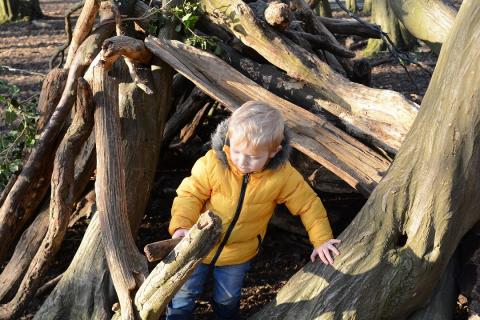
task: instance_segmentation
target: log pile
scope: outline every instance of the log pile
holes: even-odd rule
[[[213,105],[232,111],[248,100],[263,100],[281,111],[292,133],[292,146],[310,161],[306,171],[321,189],[323,172],[329,170],[329,192],[357,191],[368,197],[385,174],[417,114],[418,106],[396,92],[371,88],[351,79],[368,84],[370,67],[352,60],[356,55],[338,41],[336,35],[354,35],[366,38],[379,38],[378,34],[356,21],[320,17],[311,10],[319,1],[282,1],[200,0],[201,15],[196,26],[188,31],[198,37],[216,37],[217,55],[182,42],[182,35],[175,34],[170,10],[184,1],[152,1],[156,11],[142,2],[121,1],[119,8],[97,0],[86,0],[74,33],[63,68],[51,70],[43,87],[39,107],[42,111],[41,138],[25,163],[22,171],[2,196],[0,212],[0,261],[7,263],[0,277],[0,320],[15,317],[44,282],[44,272],[60,246],[69,224],[86,214],[93,217],[75,258],[37,314],[35,318],[100,318],[111,317],[110,309],[118,295],[115,317],[126,319],[156,319],[172,295],[218,238],[218,222],[213,214],[204,215],[189,239],[182,240],[173,253],[179,260],[175,263],[168,257],[149,275],[145,258],[136,248],[134,237],[144,214],[161,148],[166,153],[176,135],[182,144],[191,139]],[[95,191],[86,187],[95,170]],[[164,21],[159,30],[151,31],[158,19]],[[181,274],[181,280],[170,278],[172,272]],[[98,14],[101,20],[94,26]]]

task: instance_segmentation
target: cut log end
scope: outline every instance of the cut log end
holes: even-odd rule
[[[286,29],[289,25],[292,18],[292,14],[288,5],[284,3],[278,2],[272,2],[266,7],[264,14],[265,19],[267,23],[277,29],[282,30]]]

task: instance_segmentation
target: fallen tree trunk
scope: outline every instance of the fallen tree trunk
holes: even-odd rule
[[[462,5],[454,26],[441,52],[432,80],[422,103],[422,107],[413,126],[387,174],[374,191],[365,205],[350,225],[339,237],[342,241],[340,247],[341,255],[337,257],[333,266],[325,266],[319,263],[307,265],[291,279],[279,292],[274,302],[255,315],[253,319],[329,319],[333,318],[354,319],[405,319],[424,305],[452,256],[460,240],[480,219],[478,200],[480,161],[480,97],[478,93],[480,45],[476,40],[480,35],[480,2],[471,0],[465,0]]]
[[[371,192],[389,166],[389,162],[371,150],[332,125],[324,119],[272,94],[259,86],[213,55],[195,48],[187,46],[179,42],[163,40],[149,36],[146,40],[146,45],[152,53],[158,56],[168,63],[212,97],[220,102],[232,111],[248,100],[260,100],[267,101],[280,110],[283,114],[289,127],[292,128],[292,146],[323,165],[366,196]]]
[[[228,29],[244,43],[257,51],[272,64],[287,72],[287,74],[293,78],[299,79],[317,89],[326,99],[339,105],[343,108],[354,112],[366,109],[383,110],[398,110],[412,121],[415,117],[417,106],[399,94],[392,91],[369,88],[359,84],[351,82],[333,71],[317,57],[304,50],[282,35],[272,29],[267,25],[256,19],[251,9],[241,0],[230,1],[220,0],[200,0],[202,7],[212,20]],[[315,21],[319,27],[321,22]]]
[[[414,37],[423,41],[428,44],[437,55],[440,53],[441,46],[445,41],[449,32],[452,29],[456,14],[456,11],[441,0],[387,0],[395,15],[402,23],[405,27]]]
[[[324,110],[337,117],[351,135],[385,150],[395,155],[411,125],[413,118],[402,113],[398,109],[384,110],[367,109],[355,110],[348,110],[323,98],[320,92],[308,84],[290,77],[270,64],[261,64],[242,56],[235,50],[225,45],[220,45],[222,49],[221,57],[240,72],[271,92],[309,110],[314,113],[319,113],[326,117],[330,120],[335,117],[329,117]]]
[[[141,320],[154,320],[159,319],[163,311],[173,296],[181,287],[188,278],[195,268],[211,250],[218,241],[221,234],[222,224],[220,218],[210,211],[202,214],[197,222],[189,231],[188,235],[183,238],[169,255],[153,269],[151,273],[139,289],[135,297],[135,304]],[[112,319],[117,319],[121,317],[118,312]]]

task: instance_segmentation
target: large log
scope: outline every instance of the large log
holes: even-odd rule
[[[374,191],[365,205],[345,231],[338,237],[343,241],[339,248],[341,255],[337,257],[332,267],[319,264],[308,264],[292,278],[279,292],[274,302],[253,317],[253,319],[407,319],[415,311],[424,306],[447,266],[461,239],[480,220],[478,199],[480,163],[480,102],[479,88],[480,78],[480,44],[477,40],[480,35],[480,2],[473,0],[465,0],[462,5],[453,29],[443,47],[434,74],[422,103],[422,107],[413,126],[387,174]]]
[[[93,104],[91,91],[85,80],[79,78],[78,82],[76,111],[73,121],[57,151],[55,159],[51,185],[51,197],[49,214],[50,222],[46,235],[41,244],[40,248],[35,255],[14,298],[7,304],[0,306],[0,319],[10,319],[16,317],[27,302],[41,285],[41,281],[49,265],[60,247],[67,229],[73,205],[74,195],[75,158],[92,130],[93,124]]]
[[[125,164],[124,152],[121,144],[120,117],[118,111],[118,85],[111,80],[107,74],[105,67],[100,63],[94,67],[93,76],[94,84],[92,88],[94,93],[96,107],[95,112],[95,136],[97,160],[97,168],[95,190],[100,219],[100,224],[102,236],[102,242],[105,250],[108,266],[123,314],[122,319],[134,319],[135,315],[132,292],[136,290],[147,276],[148,272],[145,258],[139,253],[133,239],[128,217],[124,168]]]
[[[128,214],[133,233],[137,231],[143,217],[152,186],[158,159],[164,125],[171,106],[170,97],[170,89],[173,71],[167,64],[154,57],[150,68],[154,91],[154,95],[147,95],[133,83],[125,67],[115,73],[120,83],[120,112],[122,127],[122,137],[125,148],[125,171],[126,183],[133,192],[128,192],[127,197]],[[115,301],[116,295],[113,289],[105,258],[105,254],[101,240],[98,215],[95,215],[92,220],[72,262],[60,281],[36,314],[34,319],[111,319],[111,307]],[[160,33],[166,37],[171,37],[174,27],[168,24]]]
[[[285,118],[288,126],[292,129],[292,146],[323,165],[362,193],[368,196],[389,166],[389,162],[371,150],[329,123],[322,117],[314,115],[295,105],[272,94],[238,72],[232,67],[213,55],[195,48],[183,44],[177,41],[168,41],[152,37],[148,37],[145,44],[155,55],[159,56],[212,97],[220,102],[232,111],[248,100],[259,100],[268,102],[281,111]]]
[[[0,244],[0,261],[4,260],[4,256],[32,216],[34,211],[38,206],[48,190],[51,173],[51,159],[54,154],[60,132],[75,100],[76,92],[77,78],[83,74],[99,50],[99,44],[111,34],[113,26],[105,25],[100,27],[82,43],[75,56],[75,60],[70,69],[62,96],[56,108],[24,166],[21,173],[7,196],[0,209]]]
[[[396,16],[413,36],[427,43],[438,56],[442,45],[445,41],[449,32],[452,29],[455,18],[457,12],[453,8],[449,6],[442,0],[389,0],[389,4]]]
[[[153,269],[151,273],[139,289],[135,297],[135,305],[139,313],[140,319],[145,320],[154,320],[158,319],[166,306],[174,295],[180,288],[197,266],[216,244],[219,239],[221,232],[221,222],[220,218],[211,212],[206,212],[200,216],[196,224],[189,230],[189,234],[183,238],[169,255]],[[119,318],[119,314],[116,314],[113,319]]]
[[[342,76],[332,71],[328,65],[323,62],[316,56],[309,53],[292,42],[255,17],[251,9],[241,0],[228,1],[224,0],[203,0],[199,3],[213,21],[228,29],[245,44],[253,48],[271,63],[283,70],[291,77],[302,80],[318,90],[326,99],[339,105],[344,109],[359,113],[363,112],[367,113],[371,110],[384,111],[387,117],[394,110],[393,114],[403,114],[405,121],[412,123],[416,113],[417,105],[404,98],[401,94],[392,91],[370,88],[349,81]],[[317,28],[321,26],[321,22],[315,20]]]
[[[337,117],[351,135],[383,149],[393,154],[397,152],[405,136],[410,128],[411,122],[410,116],[406,120],[403,113],[395,114],[395,112],[401,110],[390,110],[390,114],[386,114],[384,110],[370,110],[366,112],[347,110],[336,104],[325,100],[322,96],[320,92],[311,86],[301,81],[292,78],[287,75],[273,66],[268,64],[261,64],[253,60],[240,55],[237,51],[225,45],[221,45],[222,50],[221,57],[240,72],[271,92],[311,111],[311,112],[325,114],[324,109]]]

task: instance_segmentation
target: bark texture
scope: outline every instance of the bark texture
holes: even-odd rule
[[[334,318],[351,319],[404,319],[426,303],[458,244],[467,231],[479,221],[480,204],[478,200],[480,161],[480,97],[478,86],[480,82],[479,61],[480,55],[480,2],[472,0],[463,2],[454,27],[444,46],[418,116],[387,175],[379,184],[352,223],[340,236],[343,241],[340,247],[341,254],[332,267],[309,263],[281,289],[274,302],[252,317],[256,319],[330,319]]]
[[[388,0],[389,4],[396,16],[410,33],[416,38],[426,42],[434,51],[438,55],[442,45],[447,38],[449,31],[452,29],[456,14],[455,10],[447,5],[444,1],[440,0]]]
[[[287,124],[292,130],[292,146],[314,159],[339,176],[352,186],[367,196],[375,186],[388,167],[389,163],[368,148],[327,122],[324,118],[314,115],[299,107],[270,93],[236,71],[232,67],[213,55],[195,48],[183,44],[177,41],[168,41],[149,37],[145,40],[147,47],[156,55],[162,58],[199,87],[231,110],[235,109],[248,100],[267,101],[278,108],[283,114]]]

